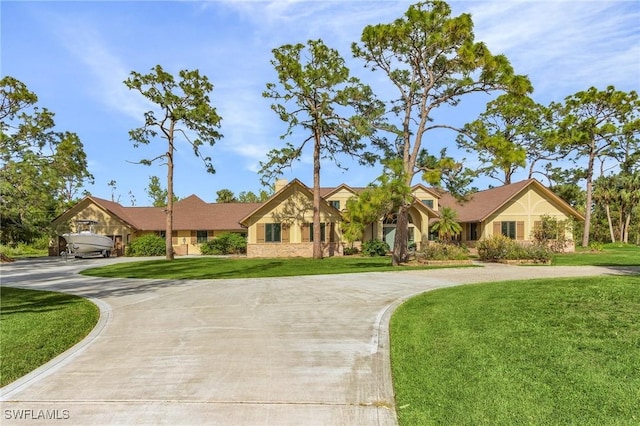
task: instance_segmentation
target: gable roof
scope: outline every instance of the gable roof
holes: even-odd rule
[[[365,189],[364,187],[352,187],[343,183],[336,187],[321,187],[320,189],[321,197],[326,199],[326,198],[331,196],[343,189],[356,195],[357,195]]]
[[[173,230],[243,230],[243,226],[239,223],[239,219],[263,203],[207,203],[195,195],[192,195],[174,203],[173,212]],[[88,196],[66,212],[54,219],[54,223],[66,220],[81,211],[92,203],[122,221],[130,227],[137,230],[144,231],[164,230],[166,226],[166,207],[125,207],[115,202],[94,197]]]
[[[241,219],[240,218],[239,223],[245,226],[250,218],[256,215],[263,214],[272,208],[273,203],[279,196],[295,187],[309,198],[313,199],[313,191],[299,180],[296,178],[281,188],[271,196],[268,200],[263,203],[258,205],[255,209],[251,211]],[[328,203],[322,193],[322,187],[321,190],[321,196],[320,203],[326,208],[334,211],[337,215],[342,216],[341,212]]]
[[[437,190],[433,188],[426,187],[426,186],[420,183],[417,184],[411,187],[413,193],[414,192],[418,189],[420,189],[432,195],[438,199],[441,197],[441,193]]]
[[[55,218],[52,222],[53,225],[59,225],[68,220],[76,214],[83,210],[87,207],[92,204],[96,205],[100,209],[107,213],[111,216],[116,217],[130,227],[135,228],[134,222],[127,213],[126,208],[115,202],[92,196],[87,196],[72,207]]]
[[[468,197],[468,199],[460,201],[447,192],[441,192],[441,197],[439,202],[441,206],[452,208],[458,213],[458,220],[461,222],[482,222],[502,207],[529,187],[533,186],[541,191],[549,198],[568,213],[581,221],[585,218],[567,203],[535,179],[529,179],[524,181],[476,192]]]

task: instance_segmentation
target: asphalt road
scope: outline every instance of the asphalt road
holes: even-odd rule
[[[196,424],[219,425],[392,425],[397,424],[390,373],[388,323],[392,310],[408,297],[433,289],[487,281],[528,278],[603,275],[640,272],[637,268],[617,269],[594,267],[521,267],[494,264],[473,268],[254,279],[204,280],[140,280],[96,278],[77,275],[78,271],[94,265],[132,260],[120,259],[65,260],[57,259],[19,261],[0,266],[1,285],[68,292],[90,298],[101,308],[101,320],[92,333],[81,343],[34,372],[0,390],[1,424]]]

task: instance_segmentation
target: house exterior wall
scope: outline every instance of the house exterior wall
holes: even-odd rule
[[[56,230],[58,235],[61,235],[68,232],[77,232],[75,220],[93,220],[99,222],[92,227],[93,231],[98,234],[108,236],[114,239],[114,255],[124,255],[127,243],[131,238],[135,231],[119,219],[111,215],[94,204],[89,204],[84,208],[71,216],[65,224],[58,226]],[[51,255],[57,255],[61,252],[61,248],[54,241],[54,245],[50,249]]]
[[[201,255],[200,245],[202,244],[197,242],[197,231],[193,230],[173,230],[172,245],[174,250],[174,254],[179,256],[188,255]],[[207,241],[211,240],[225,233],[240,233],[246,236],[246,231],[242,232],[237,230],[207,230]],[[139,231],[132,236],[132,240],[146,234],[157,234],[161,231]]]
[[[566,220],[570,218],[564,210],[537,189],[537,188],[530,186],[517,197],[512,199],[495,213],[489,217],[479,225],[478,234],[478,238],[486,238],[500,232],[502,222],[515,222],[516,226],[516,240],[526,243],[532,242],[532,236],[534,229],[535,223],[541,221],[542,217],[546,215],[557,220]],[[573,240],[573,236],[570,229],[567,231],[566,236],[569,240]],[[567,247],[567,251],[572,251],[576,248],[573,242]],[[463,234],[463,239],[468,236]]]
[[[338,210],[345,211],[347,205],[347,201],[352,198],[356,197],[358,196],[351,191],[343,188],[330,195],[329,197],[325,198],[330,205],[333,202],[339,202],[339,206]]]
[[[278,257],[311,256],[313,244],[309,239],[310,231],[309,226],[313,221],[312,201],[309,196],[293,186],[270,200],[267,208],[250,218],[248,224],[247,257]],[[320,222],[325,224],[325,240],[323,244],[323,251],[325,256],[342,255],[341,232],[339,225],[340,215],[335,211],[323,205],[320,211]],[[265,239],[265,227],[271,224],[281,224],[280,241],[270,242]]]
[[[418,200],[423,201],[431,201],[434,205],[429,207],[436,211],[439,211],[438,198],[431,193],[419,187],[418,187],[413,190],[412,195],[414,195]]]

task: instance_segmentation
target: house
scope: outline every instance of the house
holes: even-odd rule
[[[146,234],[153,233],[164,237],[166,232],[166,215],[164,207],[125,207],[115,202],[91,196],[87,196],[74,206],[56,218],[52,224],[59,235],[69,231],[75,231],[75,221],[79,219],[90,219],[99,222],[94,227],[94,232],[112,237],[114,241],[115,254],[122,255],[125,251],[127,245],[134,239]],[[223,233],[230,232],[240,233],[246,236],[247,229],[238,223],[238,219],[257,208],[261,203],[207,203],[195,195],[191,195],[174,203],[173,216],[173,230],[172,241],[175,253],[179,255],[200,253],[200,244]],[[55,255],[64,250],[65,242],[60,237],[57,244],[50,252]]]
[[[443,207],[448,207],[456,211],[458,220],[463,228],[459,240],[470,246],[474,245],[476,241],[494,235],[501,234],[526,244],[531,242],[534,229],[539,227],[543,216],[548,216],[559,221],[570,220],[584,221],[584,217],[572,207],[535,179],[529,179],[524,181],[476,192],[466,200],[460,201],[447,192],[440,192],[439,205]],[[571,230],[567,229],[564,237],[571,241],[565,251],[573,251],[575,247]]]
[[[313,191],[296,178],[291,183],[281,179],[276,182],[275,192],[265,203],[207,203],[196,196],[192,195],[175,203],[172,242],[177,255],[200,254],[200,244],[223,233],[234,232],[247,236],[247,257],[272,257],[313,256]],[[409,209],[409,242],[419,248],[435,237],[429,233],[430,224],[437,220],[439,208],[450,207],[456,211],[463,230],[460,241],[471,246],[479,239],[496,234],[503,234],[525,243],[531,240],[531,234],[544,215],[561,220],[569,219],[584,220],[580,214],[534,178],[525,181],[477,192],[464,201],[459,201],[448,193],[419,184],[412,187],[413,201]],[[166,215],[164,207],[125,207],[111,201],[89,196],[54,220],[53,224],[60,234],[67,232],[76,219],[91,219],[99,222],[94,231],[113,237],[117,254],[124,254],[125,247],[134,239],[149,232],[164,236]],[[323,256],[343,255],[345,244],[340,225],[347,201],[365,189],[342,185],[331,188],[321,188],[320,222]],[[393,211],[365,228],[364,241],[381,238],[392,247],[396,228],[396,217]],[[64,241],[60,241],[54,252],[62,251]]]

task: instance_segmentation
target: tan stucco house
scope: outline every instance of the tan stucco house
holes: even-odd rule
[[[274,194],[265,203],[206,203],[194,194],[174,204],[174,230],[171,239],[177,255],[200,254],[200,244],[225,232],[235,232],[247,236],[247,257],[271,257],[312,256],[313,233],[312,206],[313,194],[311,189],[295,178],[292,182],[277,180]],[[570,219],[583,220],[583,216],[535,179],[525,181],[477,192],[463,202],[457,200],[448,193],[419,184],[411,188],[414,200],[409,210],[409,240],[419,248],[434,237],[430,233],[430,225],[439,218],[438,209],[449,207],[455,210],[463,227],[459,240],[471,246],[479,239],[500,233],[523,242],[530,241],[532,232],[544,215],[561,220]],[[163,207],[126,207],[114,202],[89,196],[53,221],[59,235],[73,229],[74,220],[89,219],[99,222],[94,229],[98,233],[114,238],[116,254],[122,254],[130,241],[149,232],[164,236],[165,212]],[[343,184],[337,187],[321,188],[322,203],[320,207],[322,247],[325,256],[342,255],[345,245],[340,225],[347,201],[364,190]],[[396,227],[394,214],[391,212],[365,228],[364,241],[375,238],[383,239],[392,247]],[[59,245],[54,252],[63,248]]]
[[[164,237],[166,232],[166,216],[164,207],[125,207],[116,202],[88,196],[54,220],[53,224],[59,236],[68,231],[76,231],[75,221],[79,219],[95,220],[99,223],[94,226],[94,232],[112,237],[114,241],[115,254],[122,255],[125,251],[127,245],[134,239],[144,234],[153,233]],[[174,203],[172,244],[177,255],[200,254],[200,243],[226,232],[234,232],[246,235],[247,229],[238,222],[240,218],[261,205],[260,203],[207,203],[195,195],[191,195]],[[52,252],[57,254],[63,250],[64,240],[60,239]]]
[[[477,241],[497,234],[501,234],[525,243],[531,242],[534,229],[540,225],[543,215],[562,221],[572,219],[578,221],[583,221],[584,217],[572,207],[535,179],[530,179],[519,182],[477,192],[472,195],[465,201],[459,201],[447,193],[440,193],[439,205],[451,208],[457,212],[459,221],[463,228],[459,239],[471,246]],[[565,251],[572,251],[576,248],[571,233],[568,229],[565,238],[571,241]]]

